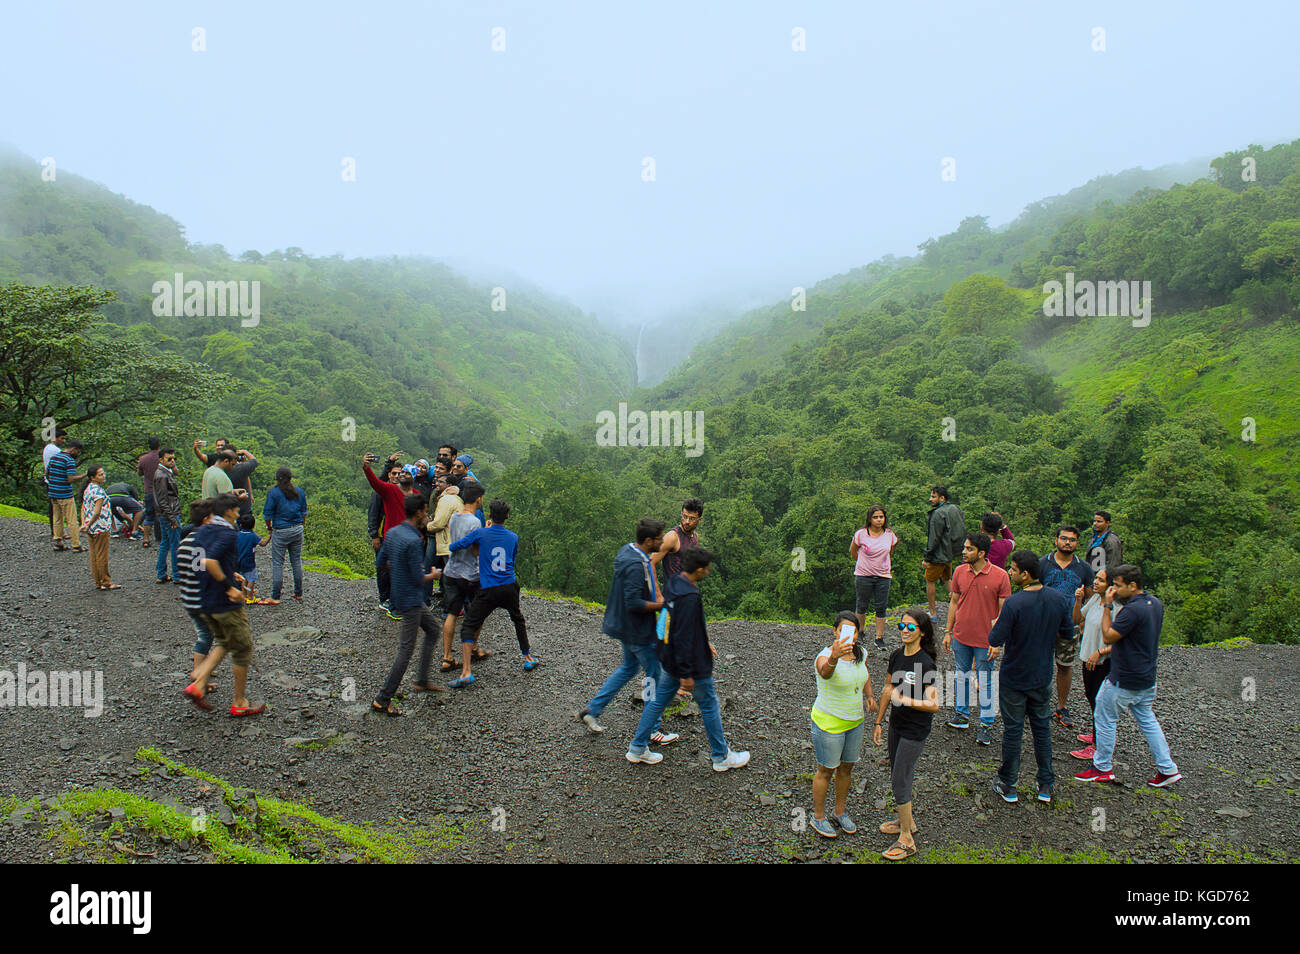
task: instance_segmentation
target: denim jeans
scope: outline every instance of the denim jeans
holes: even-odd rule
[[[609,704],[620,690],[642,669],[652,685],[656,685],[661,677],[661,671],[654,643],[632,646],[619,640],[623,656],[622,664],[609,676],[596,695],[587,705],[587,711],[594,716],[598,716]]]
[[[159,515],[157,524],[158,532],[158,552],[155,571],[158,579],[163,579],[167,575],[167,561],[169,553],[171,560],[171,575],[174,579],[177,574],[177,551],[179,543],[179,526],[173,527],[165,516]]]
[[[695,679],[692,695],[700,710],[701,719],[710,743],[713,762],[720,762],[727,757],[729,749],[724,735],[719,706],[712,677]],[[661,721],[663,711],[674,698],[681,684],[678,678],[661,669],[654,699],[646,703],[636,733],[629,746],[629,753],[642,754],[651,740],[651,736]]]
[[[286,552],[290,560],[294,582],[294,596],[301,596],[303,591],[302,547],[304,535],[304,526],[299,524],[273,529],[270,543],[272,554],[272,589],[271,598],[279,600],[282,589],[283,567]]]
[[[1098,691],[1094,716],[1096,752],[1092,763],[1100,771],[1111,771],[1116,738],[1118,713],[1124,708],[1130,711],[1146,741],[1159,772],[1166,775],[1176,774],[1178,770],[1172,759],[1166,738],[1152,710],[1156,694],[1155,685],[1143,690],[1125,690],[1107,678]]]
[[[1001,713],[1004,721],[1002,740],[1002,763],[998,773],[1002,782],[1012,790],[1016,790],[1020,768],[1023,730],[1026,714],[1030,720],[1036,760],[1038,764],[1037,779],[1040,789],[1051,790],[1055,778],[1052,766],[1052,744],[1049,718],[1052,711],[1051,684],[1033,690],[1022,690],[1001,686],[999,692]]]
[[[954,686],[955,712],[968,718],[970,714],[970,681],[978,675],[978,698],[981,724],[991,726],[995,719],[995,701],[993,687],[994,661],[989,659],[989,647],[968,647],[954,638],[952,644],[956,672]]]

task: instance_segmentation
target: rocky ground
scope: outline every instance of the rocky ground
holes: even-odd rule
[[[734,620],[710,627],[720,653],[716,672],[729,742],[754,754],[747,769],[715,774],[698,716],[688,708],[668,721],[681,736],[657,766],[631,765],[622,757],[640,711],[629,687],[602,717],[607,733],[590,736],[573,716],[618,662],[617,644],[600,634],[598,613],[576,604],[526,597],[523,606],[541,668],[523,673],[508,618],[498,613],[484,628],[484,645],[498,654],[478,668],[479,684],[463,692],[405,696],[406,716],[394,720],[366,713],[395,652],[398,624],[376,611],[374,583],[308,574],[305,603],[250,608],[256,642],[249,697],[267,701],[266,714],[246,721],[198,711],[182,698],[194,635],[173,587],[153,584],[153,552],[114,540],[109,565],[122,590],[104,594],[92,588],[87,554],[51,553],[41,524],[6,518],[0,524],[0,669],[102,671],[104,712],[87,719],[80,708],[0,707],[5,772],[0,779],[0,861],[96,860],[199,861],[245,857],[244,850],[309,860],[632,861],[872,861],[893,840],[875,831],[891,803],[883,751],[867,745],[849,804],[861,833],[826,842],[802,825],[811,812],[809,709],[816,694],[811,661],[830,638],[829,628]],[[1000,720],[990,749],[936,721],[915,784],[919,861],[979,860],[1290,861],[1297,855],[1296,811],[1300,804],[1300,704],[1291,690],[1300,647],[1248,646],[1232,649],[1172,647],[1161,650],[1159,715],[1185,780],[1165,791],[1144,785],[1155,769],[1133,723],[1122,721],[1114,787],[1074,783],[1073,734],[1055,729],[1056,802],[1004,805],[988,791],[999,750]],[[1032,790],[1034,759],[1027,739],[1021,786]],[[1070,706],[1077,715],[1088,710],[1077,675]],[[230,672],[223,666],[215,699],[229,703]],[[870,662],[878,685],[885,657],[873,652]],[[188,833],[175,822],[200,818]],[[269,554],[258,558],[269,581]]]

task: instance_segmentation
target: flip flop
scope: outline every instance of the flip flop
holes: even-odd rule
[[[444,658],[441,663],[441,672],[446,673],[451,671],[460,665],[456,661]]]
[[[198,693],[193,682],[182,691],[184,696],[197,707],[205,711],[213,711],[212,705],[205,700],[202,694]]]
[[[251,601],[256,605],[279,605],[281,601],[270,598],[261,598]]]
[[[233,718],[260,715],[266,709],[265,702],[256,706],[242,707],[238,707],[232,704],[230,708],[230,716]]]
[[[124,588],[119,584],[109,584],[111,585],[104,586],[102,585],[98,587],[101,590],[116,590]]]
[[[900,827],[900,821],[896,820],[883,822],[879,829],[882,833],[899,835]],[[915,835],[919,830],[914,824],[910,832]]]
[[[372,711],[391,717],[398,717],[404,714],[390,701],[386,707],[379,704],[377,700],[372,703]]]
[[[447,688],[430,682],[418,683],[420,682],[412,683],[412,687],[415,691],[422,692],[445,692]]]
[[[897,841],[892,845],[881,853],[882,857],[890,861],[901,861],[916,854],[917,850],[915,845],[909,846],[902,846],[901,841]]]
[[[476,648],[473,652],[471,658],[474,661],[482,662],[494,654],[492,651],[480,650]]]

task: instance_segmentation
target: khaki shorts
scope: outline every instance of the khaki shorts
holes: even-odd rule
[[[253,647],[251,631],[244,606],[240,605],[231,610],[217,614],[200,614],[213,636],[216,644],[226,650],[234,665],[246,667],[251,662]]]
[[[1070,668],[1078,661],[1081,642],[1081,635],[1077,628],[1072,638],[1057,638],[1055,644],[1055,661],[1057,666],[1063,668]]]
[[[931,563],[925,570],[925,582],[930,583],[942,581],[947,582],[952,576],[952,564],[950,563]]]

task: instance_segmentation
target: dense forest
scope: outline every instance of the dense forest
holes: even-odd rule
[[[48,415],[75,424],[95,455],[125,468],[148,432],[231,437],[269,461],[254,487],[266,487],[271,464],[290,463],[314,496],[308,553],[365,572],[369,553],[361,529],[367,495],[355,463],[362,450],[428,452],[448,438],[472,451],[490,492],[512,502],[524,585],[603,601],[612,557],[640,515],[674,518],[686,496],[706,501],[702,540],[719,555],[704,596],[711,615],[824,620],[852,602],[850,538],[871,503],[884,503],[900,540],[891,605],[918,600],[929,485],[948,484],[971,529],[985,510],[999,510],[1023,545],[1042,551],[1058,521],[1088,524],[1095,508],[1111,510],[1128,558],[1141,562],[1170,611],[1165,636],[1195,643],[1242,635],[1261,641],[1300,642],[1300,526],[1296,519],[1299,423],[1291,402],[1300,358],[1300,143],[1226,153],[1195,179],[1182,168],[1101,178],[1064,197],[1035,204],[1001,230],[976,217],[921,247],[913,259],[880,261],[809,288],[806,312],[784,303],[743,316],[656,387],[633,392],[631,349],[578,311],[535,292],[514,292],[506,314],[489,311],[489,293],[430,261],[313,259],[296,250],[231,258],[221,249],[187,244],[176,222],[84,182],[51,190],[32,162],[0,164],[0,286],[0,348],[0,374],[10,374],[33,352],[51,355],[37,376],[0,403],[0,451],[8,478],[0,500],[35,507],[40,420]],[[256,329],[226,319],[154,317],[149,285],[182,269],[187,277],[260,278],[265,315]],[[676,447],[598,447],[594,414],[623,400],[639,410],[704,411],[706,439],[700,457]],[[1091,281],[1150,281],[1153,320],[1143,328],[1124,317],[1045,317],[1043,285],[1069,274]],[[98,286],[109,293],[28,288],[45,284]],[[355,442],[340,439],[341,418],[356,420]]]

